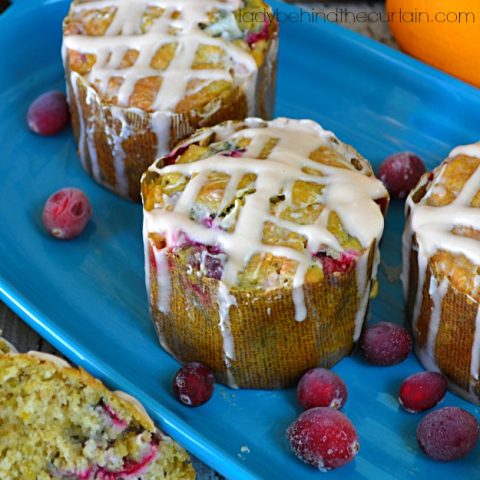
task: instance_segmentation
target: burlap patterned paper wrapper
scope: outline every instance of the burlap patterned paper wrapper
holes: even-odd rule
[[[236,386],[243,388],[253,388],[266,389],[293,386],[307,369],[317,366],[331,367],[354,349],[355,318],[359,307],[356,270],[353,266],[346,274],[331,275],[316,283],[307,283],[303,286],[307,311],[306,320],[299,322],[295,320],[295,309],[292,297],[292,289],[282,288],[269,291],[241,291],[235,288],[230,289],[238,304],[229,309],[232,336],[235,349],[235,359],[231,361],[230,371]],[[199,361],[210,366],[215,373],[217,380],[226,384],[231,383],[225,363],[223,339],[219,324],[218,289],[219,281],[202,276],[188,275],[187,265],[181,263],[175,253],[168,253],[168,262],[172,285],[169,313],[164,314],[156,307],[158,300],[158,287],[155,266],[151,261],[149,268],[151,313],[161,344],[180,362]],[[375,248],[373,244],[363,255],[368,255],[367,278],[371,276]]]
[[[470,371],[477,313],[479,308],[478,303],[470,297],[457,289],[449,281],[447,290],[442,300],[440,320],[433,350],[434,359],[425,358],[428,354],[426,349],[428,336],[431,327],[433,302],[429,289],[431,279],[434,274],[429,261],[426,271],[421,297],[418,318],[413,321],[413,313],[419,282],[418,254],[414,238],[410,255],[409,291],[407,297],[407,315],[413,332],[416,353],[425,368],[430,369],[432,360],[449,381],[450,387],[454,392],[472,402],[480,404],[480,381],[472,378]],[[439,282],[443,281],[442,277],[435,279]]]

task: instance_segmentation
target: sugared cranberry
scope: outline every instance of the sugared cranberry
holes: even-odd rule
[[[463,409],[455,407],[445,407],[427,414],[418,426],[416,434],[418,443],[423,452],[435,460],[446,461],[456,460],[465,456],[475,448],[479,435],[479,426],[475,417]]]
[[[287,436],[292,450],[299,459],[323,471],[338,468],[351,461],[359,451],[358,435],[354,427],[347,417],[336,409],[323,407],[316,407],[302,413],[287,429]]]
[[[360,350],[367,361],[372,364],[380,366],[389,366],[397,364],[405,360],[412,348],[412,340],[410,334],[401,326],[393,323],[385,322],[380,322],[366,328],[360,339],[359,344]]]
[[[415,154],[408,152],[400,152],[387,157],[380,166],[378,172],[378,177],[384,184],[392,198],[396,198],[401,199],[406,197],[409,193],[417,184],[420,178],[426,170],[422,160]]]
[[[314,368],[307,371],[302,377],[297,388],[297,393],[298,401],[304,409],[309,409],[315,407],[330,407],[340,409],[345,403],[347,399],[347,389],[345,384],[341,378],[330,370],[322,368]]]
[[[34,132],[41,135],[51,135],[59,132],[66,126],[69,120],[69,113],[65,94],[57,91],[50,91],[41,95],[33,101],[29,108],[27,115],[27,120],[29,128]]]
[[[212,371],[206,366],[197,362],[192,362],[183,366],[175,375],[173,383],[173,390],[176,397],[179,401],[185,405],[193,407],[199,406],[207,402],[211,397],[213,393],[215,380]]]
[[[444,397],[447,391],[447,382],[444,376],[437,372],[421,372],[410,376],[403,381],[399,390],[399,401],[404,408],[408,411],[414,413],[420,412],[431,408],[438,404]]]
[[[50,234],[60,239],[71,239],[81,234],[85,227],[91,215],[91,207],[88,199],[84,193],[80,190],[75,188],[63,188],[50,196],[46,202],[43,211],[42,219],[45,227]]]

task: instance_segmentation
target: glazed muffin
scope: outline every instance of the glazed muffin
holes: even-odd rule
[[[351,351],[361,332],[366,315],[379,257],[378,245],[384,226],[382,211],[386,209],[389,197],[382,184],[374,178],[370,164],[354,150],[312,121],[280,118],[269,122],[252,118],[240,122],[227,122],[198,132],[150,167],[142,179],[146,273],[152,317],[162,346],[181,362],[200,361],[212,368],[218,380],[233,387],[278,388],[294,384],[307,368],[319,365],[330,367]]]
[[[74,0],[64,21],[63,56],[73,128],[82,165],[96,181],[118,194],[133,200],[140,200],[140,177],[156,158],[164,155],[182,139],[190,135],[199,127],[213,125],[225,120],[242,119],[249,115],[259,115],[269,119],[272,115],[276,72],[277,40],[277,23],[269,7],[261,0],[134,0]]]
[[[479,377],[480,355],[480,208],[480,143],[455,148],[446,160],[431,173],[425,174],[407,199],[406,210],[407,221],[403,237],[403,280],[407,309],[407,318],[413,330],[415,352],[425,369],[440,371],[446,376],[453,391],[476,403],[480,403],[480,382]]]
[[[81,369],[72,368],[63,360],[55,356],[38,352],[24,354],[6,353],[0,355],[0,477],[5,480],[45,480],[58,478],[84,480],[105,479],[133,479],[140,480],[183,479],[194,480],[195,473],[184,450],[157,430],[143,408],[136,400],[121,392],[111,392],[100,382]]]

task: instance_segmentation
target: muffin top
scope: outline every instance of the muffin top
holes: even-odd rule
[[[65,68],[83,77],[96,91],[103,102],[123,107],[136,107],[148,112],[159,111],[186,112],[203,107],[216,98],[240,85],[244,86],[247,96],[253,96],[248,87],[254,84],[258,67],[263,64],[271,43],[277,36],[277,25],[269,7],[261,0],[74,0],[64,23],[64,35],[63,52]],[[251,103],[254,98],[246,98]]]
[[[454,287],[480,302],[480,208],[480,143],[455,148],[446,160],[432,172],[424,175],[416,188],[410,195],[407,201],[406,207],[408,218],[406,236],[415,235],[419,253],[428,258],[434,274],[438,279],[447,278]]]
[[[202,273],[237,289],[297,287],[306,282],[320,281],[326,275],[341,275],[350,269],[361,254],[380,238],[383,231],[383,217],[380,205],[386,207],[388,195],[381,182],[374,178],[370,165],[360,154],[312,121],[280,118],[269,122],[253,118],[240,122],[227,122],[212,128],[203,129],[177,146],[175,150],[152,165],[142,179],[142,195],[144,203],[146,232],[155,248],[185,256],[186,263],[193,267],[197,265]]]

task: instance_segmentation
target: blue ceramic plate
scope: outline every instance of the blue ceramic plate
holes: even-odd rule
[[[219,385],[211,402],[194,410],[180,405],[170,394],[171,379],[179,364],[160,348],[149,318],[144,282],[141,234],[141,207],[120,199],[94,184],[79,165],[70,129],[52,138],[39,137],[28,131],[24,117],[29,104],[38,94],[53,88],[63,88],[63,73],[60,58],[61,22],[69,3],[63,0],[16,0],[0,19],[0,297],[40,333],[67,356],[107,382],[138,396],[164,430],[197,456],[228,477],[241,479],[318,478],[319,473],[301,463],[290,452],[283,432],[300,411],[293,390],[271,391],[234,391]],[[285,23],[281,24],[281,42],[277,115],[313,118],[356,147],[375,164],[394,151],[408,149],[419,153],[433,168],[452,146],[480,138],[480,96],[479,91],[376,43],[332,25]],[[354,357],[343,360],[335,369],[349,385],[349,399],[344,411],[357,427],[362,444],[357,460],[342,469],[329,474],[329,479],[450,478],[479,478],[480,449],[457,463],[441,464],[429,460],[416,448],[415,429],[421,416],[402,413],[395,396],[401,379],[421,368],[413,356],[397,367],[373,368]],[[88,194],[94,207],[93,220],[82,237],[70,242],[58,242],[45,234],[39,218],[43,202],[52,191],[67,185],[80,187]],[[373,320],[403,321],[401,287],[396,275],[400,262],[400,233],[403,223],[402,204],[394,202],[389,212],[380,273],[381,291],[373,306]],[[444,404],[460,406],[478,415],[478,410],[449,393]],[[283,12],[295,12],[295,7],[272,1]]]

